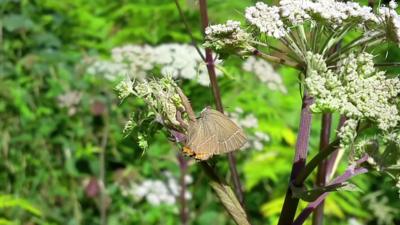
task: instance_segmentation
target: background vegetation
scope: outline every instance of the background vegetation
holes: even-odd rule
[[[125,138],[122,130],[132,111],[143,108],[143,102],[130,100],[120,103],[113,89],[115,84],[100,76],[89,75],[86,69],[92,57],[109,58],[113,47],[128,44],[190,43],[190,39],[181,21],[174,2],[165,0],[108,1],[104,0],[91,1],[79,0],[60,1],[44,0],[1,0],[0,8],[0,224],[100,224],[100,209],[106,209],[109,224],[179,224],[179,205],[150,204],[144,199],[135,199],[123,192],[130,182],[141,182],[151,179],[165,180],[165,170],[178,177],[180,172],[176,155],[179,150],[171,147],[162,131],[150,135],[149,147],[145,152],[139,147],[140,140],[135,133]],[[276,68],[282,76],[289,93],[273,91],[260,84],[256,77],[241,70],[240,59],[234,57],[223,64],[229,75],[219,78],[224,106],[232,113],[237,106],[243,109],[245,115],[254,114],[258,119],[259,125],[257,129],[268,134],[271,138],[261,151],[249,150],[237,152],[238,167],[245,190],[245,203],[253,224],[275,224],[279,215],[288,180],[299,117],[300,95],[295,71],[284,67]],[[326,204],[327,224],[391,224],[400,223],[400,202],[393,183],[368,173],[355,179],[354,183],[364,191],[358,192],[342,192],[329,195]],[[192,196],[188,203],[191,224],[233,224],[207,184],[206,179],[194,162],[190,162],[188,172],[194,180],[188,188]],[[209,0],[210,21],[216,23],[231,19],[243,20],[242,11],[254,1],[247,0],[223,1]],[[199,85],[194,81],[183,81],[183,86],[198,113],[206,105],[214,105],[210,89]],[[200,21],[195,1],[181,1],[196,39],[201,43]],[[212,159],[220,173],[229,178],[226,157]],[[318,121],[312,129],[311,152],[316,152],[320,130]],[[99,193],[102,170],[105,170],[106,199],[101,205]],[[79,100],[65,106],[61,96],[73,92],[79,93]],[[396,58],[400,52],[389,51],[388,57]],[[105,151],[105,165],[102,164],[102,151]],[[317,115],[314,120],[321,121]]]

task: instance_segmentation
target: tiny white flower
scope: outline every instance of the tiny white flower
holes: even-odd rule
[[[258,119],[252,114],[250,114],[248,115],[240,121],[240,125],[244,128],[257,128],[258,126]]]
[[[255,150],[261,151],[264,147],[264,145],[259,141],[257,140],[253,142],[253,147],[254,145]]]
[[[193,177],[189,175],[185,175],[184,180],[185,180],[185,184],[191,184],[193,181]]]
[[[158,195],[154,194],[150,193],[152,194],[148,194],[146,197],[146,199],[150,204],[154,205],[158,206],[156,205],[160,205],[161,201]]]
[[[284,85],[281,77],[274,69],[271,64],[270,64],[264,60],[259,59],[255,58],[257,57],[251,56],[244,62],[242,66],[243,70],[247,71],[248,72],[254,73],[259,80],[267,85],[268,88],[272,90],[276,90],[280,91],[284,93],[287,93],[286,87]]]
[[[134,82],[129,78],[127,77],[117,85],[115,89],[118,91],[118,97],[122,100],[124,99],[131,94],[135,94],[134,87]]]
[[[280,15],[280,11],[279,7],[273,6],[269,6],[266,4],[261,2],[257,2],[255,6],[249,7],[246,9],[245,16],[248,22],[253,25],[257,27],[261,32],[267,35],[278,39],[285,36],[287,33],[287,29],[281,19]]]

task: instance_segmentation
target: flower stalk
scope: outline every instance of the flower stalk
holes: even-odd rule
[[[205,48],[205,61],[209,75],[210,83],[216,107],[216,109],[222,113],[224,112],[218,84],[216,77],[215,67],[214,62],[212,55],[212,50],[209,48]],[[234,154],[230,152],[228,155],[228,161],[231,174],[236,193],[238,197],[241,204],[244,205],[244,199],[243,195],[239,176],[237,171],[236,164],[236,160]],[[207,7],[207,0],[199,0],[199,7],[203,32],[205,35],[205,29],[208,27],[209,23]]]

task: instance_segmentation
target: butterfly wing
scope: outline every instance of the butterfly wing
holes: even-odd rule
[[[203,111],[199,120],[199,123],[202,124],[202,129],[207,131],[207,134],[214,136],[215,135],[213,142],[209,142],[215,145],[211,149],[213,154],[220,154],[229,152],[234,151],[242,147],[247,141],[247,139],[242,129],[236,125],[233,121],[226,116],[220,112],[209,108],[208,108]]]
[[[200,118],[197,122],[193,123],[188,132],[186,146],[194,153],[194,157],[201,160],[205,160],[212,156],[213,154],[217,149],[216,150],[217,142],[217,137],[216,135],[209,132],[208,131],[201,119]]]

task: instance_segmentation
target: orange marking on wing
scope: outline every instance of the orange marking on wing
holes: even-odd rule
[[[187,156],[195,158],[197,160],[204,160],[208,159],[211,155],[207,153],[203,152],[201,152],[197,153],[193,151],[193,150],[186,146],[184,146],[182,150],[183,153]]]
[[[207,160],[210,156],[210,154],[206,153],[195,153],[194,158],[198,160]]]
[[[182,150],[183,153],[188,156],[194,156],[195,154],[195,152],[191,149],[188,147],[184,146]]]

